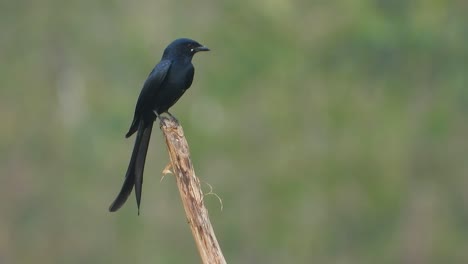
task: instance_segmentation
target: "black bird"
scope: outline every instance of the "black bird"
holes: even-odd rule
[[[142,187],[144,166],[152,129],[154,121],[163,113],[167,113],[172,116],[168,111],[192,84],[194,73],[194,68],[191,61],[194,54],[200,51],[208,51],[210,50],[192,39],[183,38],[175,40],[166,47],[160,62],[156,65],[147,78],[140,93],[136,106],[133,121],[127,134],[126,139],[138,131],[135,142],[134,147],[123,185],[120,192],[108,210],[115,213],[126,201],[134,186],[138,210],[138,215],[140,206]]]

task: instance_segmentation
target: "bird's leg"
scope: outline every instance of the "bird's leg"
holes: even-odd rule
[[[158,120],[159,118],[160,126],[164,125],[163,124],[163,122],[160,116],[157,112],[158,111],[154,110],[153,111],[156,116]]]
[[[153,110],[153,112],[156,116],[159,120],[160,118],[160,117],[156,110]]]

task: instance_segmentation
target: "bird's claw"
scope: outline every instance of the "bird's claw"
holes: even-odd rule
[[[170,112],[166,111],[167,114],[173,119],[177,120]]]
[[[166,112],[169,116],[171,120],[172,121],[177,124],[179,124],[179,122],[177,118],[170,113],[171,112],[166,111]]]

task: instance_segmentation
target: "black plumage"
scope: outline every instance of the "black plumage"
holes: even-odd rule
[[[136,105],[133,121],[126,136],[127,138],[137,132],[134,148],[126,174],[124,183],[120,192],[108,210],[113,212],[118,210],[126,201],[134,186],[138,210],[140,206],[144,167],[153,124],[157,117],[163,113],[168,113],[169,108],[177,102],[178,100],[191,85],[193,80],[194,72],[194,68],[191,61],[194,54],[200,51],[206,51],[210,50],[192,39],[181,38],[174,41],[165,49],[161,60],[154,68],[149,75],[143,86]]]

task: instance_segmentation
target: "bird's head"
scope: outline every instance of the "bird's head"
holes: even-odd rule
[[[175,40],[170,44],[166,47],[165,52],[164,50],[163,58],[172,56],[176,56],[178,57],[180,56],[192,58],[195,53],[202,51],[209,51],[209,49],[196,41],[186,38],[181,38]]]

